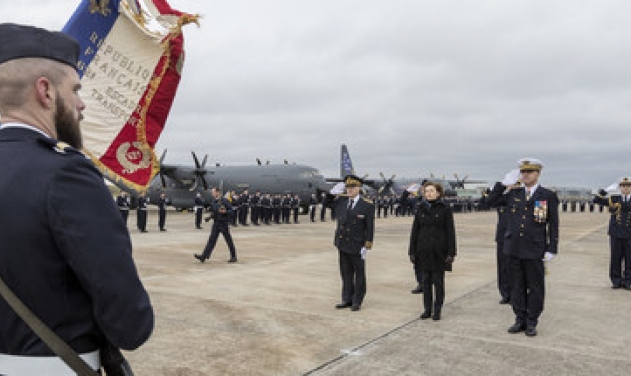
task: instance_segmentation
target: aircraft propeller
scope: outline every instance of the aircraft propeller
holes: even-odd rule
[[[455,172],[454,174],[454,178],[455,176],[456,181],[453,185],[453,188],[460,188],[464,189],[465,187],[465,181],[468,179],[469,175],[467,175],[463,178],[461,180]]]
[[[191,151],[195,164],[195,169],[193,172],[196,176],[195,182],[191,188],[191,192],[196,189],[200,180],[204,188],[204,190],[208,190],[208,184],[204,176],[206,175],[207,171],[205,167],[208,157],[208,155],[206,154],[201,164],[200,163],[198,158],[195,153],[196,152]]]
[[[390,192],[388,193],[393,194],[395,193],[394,188],[394,179],[396,176],[396,174],[394,174],[388,179],[387,180],[383,173],[384,172],[380,172],[380,175],[384,182],[384,184],[379,188],[379,192],[380,194],[384,192],[385,191]]]

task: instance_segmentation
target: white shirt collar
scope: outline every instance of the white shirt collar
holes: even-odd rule
[[[11,123],[3,123],[0,125],[0,129],[13,128],[19,128],[31,130],[39,133],[43,135],[48,138],[52,138],[52,137],[41,130],[32,126],[26,124],[13,122],[9,122]]]

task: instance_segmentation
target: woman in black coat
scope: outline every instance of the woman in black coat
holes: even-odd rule
[[[452,271],[452,264],[456,255],[456,242],[454,221],[452,211],[448,204],[444,203],[441,199],[444,193],[444,189],[440,184],[433,182],[428,182],[423,185],[424,199],[419,206],[413,222],[410,239],[409,256],[412,263],[419,261],[423,274],[424,310],[420,318],[425,319],[431,317],[435,320],[440,320],[442,307],[444,299],[444,271]],[[435,288],[435,301],[432,295]]]

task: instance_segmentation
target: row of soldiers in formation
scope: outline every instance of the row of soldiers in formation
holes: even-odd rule
[[[240,195],[233,191],[227,192],[225,196],[234,207],[234,214],[231,219],[231,224],[235,226],[240,225],[246,226],[250,223],[257,226],[261,225],[299,223],[299,214],[302,203],[299,195],[287,194],[256,193],[251,194],[245,189]],[[400,196],[392,195],[366,196],[374,202],[377,218],[392,216],[410,216],[414,214],[419,198],[415,195],[404,194]],[[327,220],[327,209],[329,209],[330,219],[336,220],[335,206],[330,204],[330,196],[323,192],[319,197],[315,194],[311,195],[308,204],[309,217],[311,222]],[[470,198],[446,198],[445,202],[451,207],[454,212],[468,212],[489,210],[479,200]],[[561,204],[563,211],[579,212],[585,212],[587,208],[593,213],[596,205],[599,211],[603,212],[603,205],[598,205],[592,201],[576,200],[563,200]],[[142,192],[136,200],[137,220],[137,227],[140,232],[147,232],[147,209],[150,199]],[[161,231],[166,231],[166,208],[171,204],[169,198],[163,193],[156,204],[158,208],[158,226]],[[204,208],[208,206],[199,192],[194,201],[195,222],[196,228],[201,228],[201,220]],[[126,222],[131,206],[131,200],[125,192],[121,192],[116,201],[121,214]]]

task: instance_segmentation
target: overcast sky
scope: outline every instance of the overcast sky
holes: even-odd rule
[[[171,6],[182,11],[204,15],[199,29],[193,24],[185,28],[187,58],[178,94],[156,152],[168,149],[168,163],[191,163],[190,150],[209,155],[209,161],[232,165],[255,163],[256,157],[274,162],[290,161],[314,166],[330,178],[339,175],[339,144],[347,143],[357,172],[377,178],[380,171],[402,177],[469,175],[471,179],[498,180],[522,157],[533,156],[545,162],[542,184],[600,188],[631,172],[631,0],[598,0],[588,1],[522,0],[518,1],[412,0],[170,0]],[[51,0],[32,2],[0,1],[0,20],[61,29],[79,1]]]

